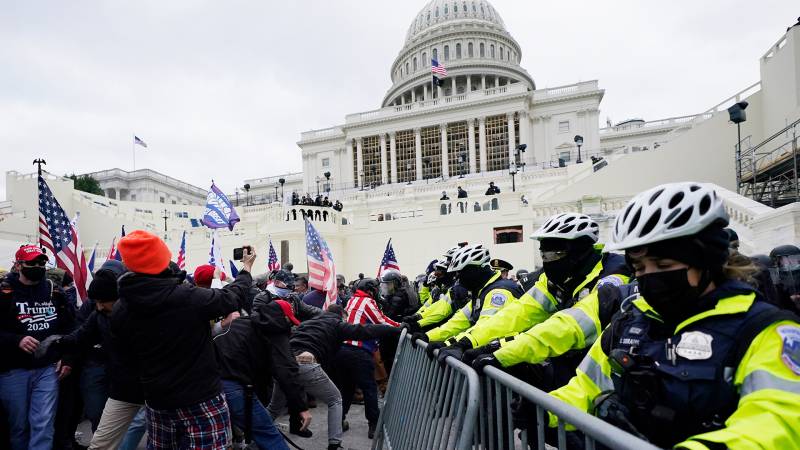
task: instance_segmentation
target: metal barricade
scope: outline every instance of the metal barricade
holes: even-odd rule
[[[655,446],[601,420],[577,409],[518,379],[494,367],[485,367],[481,383],[479,425],[475,430],[475,438],[476,448],[497,449],[529,449],[529,438],[527,430],[523,430],[515,436],[511,413],[511,400],[515,393],[534,405],[536,430],[535,442],[530,443],[530,448],[545,450],[546,431],[549,411],[558,417],[558,427],[548,439],[548,444],[553,446],[558,445],[557,449],[566,449],[570,447],[581,447],[587,450],[594,450],[597,443],[619,450],[659,450]],[[566,424],[573,426],[582,433],[582,437],[572,435],[570,439],[583,439],[575,445],[568,446]]]
[[[479,380],[476,372],[466,365],[449,357],[443,366],[436,361],[429,359],[425,353],[426,343],[420,341],[417,348],[412,347],[410,338],[404,329],[401,335],[385,399],[385,404],[378,421],[377,434],[371,449],[376,450],[387,448],[395,450],[436,449],[450,449],[465,450],[471,448],[478,412]]]

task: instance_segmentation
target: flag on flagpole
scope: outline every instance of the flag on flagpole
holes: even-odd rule
[[[115,246],[116,239],[116,235],[112,240],[112,242],[109,250],[107,256],[106,261],[113,259],[115,259],[116,251],[116,244]]]
[[[114,255],[114,259],[116,259],[118,261],[122,261],[122,259],[121,252],[120,254],[118,247],[115,251]],[[121,230],[121,238],[124,238],[126,234],[125,230],[124,225],[122,225]]]
[[[317,231],[311,222],[305,218],[308,274],[308,286],[312,287],[326,293],[326,299],[322,310],[326,310],[329,305],[335,304],[338,297],[335,266],[332,253],[326,242]]]
[[[239,271],[237,267],[235,265],[233,261],[229,259],[229,261],[231,277],[235,279],[238,275]]]
[[[438,75],[442,77],[447,77],[447,71],[445,67],[439,63],[436,59],[432,59],[431,70],[434,75]]]
[[[79,252],[81,265],[80,270],[83,274],[85,287],[87,290],[87,294],[83,299],[78,294],[76,303],[79,308],[82,304],[82,303],[88,300],[88,289],[93,277],[92,272],[88,270],[88,264],[85,257],[85,251],[81,242],[78,223],[80,216],[80,212],[76,211],[75,215],[71,221],[70,224],[73,228],[75,232],[78,252]]]
[[[380,279],[385,271],[391,269],[400,270],[395,253],[391,244],[391,237],[388,242],[381,262],[378,271],[377,278]]]
[[[281,265],[277,257],[277,255],[272,243],[271,238],[269,238],[268,267],[268,271],[276,271],[281,269]]]
[[[134,143],[135,145],[139,145],[145,148],[147,148],[147,144],[141,139],[137,136],[134,135]]]
[[[81,246],[76,228],[69,219],[42,176],[38,176],[39,228],[39,241],[41,246],[48,249],[54,255],[56,266],[70,273],[75,283],[79,302],[87,298],[86,286],[87,270],[86,259]]]
[[[89,260],[87,264],[87,267],[90,274],[94,273],[95,262],[96,252],[98,244],[97,240],[94,246]]]
[[[225,267],[224,260],[221,256],[221,246],[217,230],[213,230],[212,235],[211,250],[210,248],[209,256],[210,256],[208,264],[220,270],[221,274],[225,274],[227,271]]]
[[[207,196],[207,202],[202,221],[208,227],[212,229],[227,228],[232,231],[235,225],[240,219],[229,199],[212,181],[211,188]]]
[[[181,270],[185,269],[186,252],[185,245],[186,232],[184,229],[182,236],[182,238],[177,258],[176,263]]]

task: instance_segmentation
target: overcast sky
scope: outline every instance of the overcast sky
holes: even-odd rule
[[[123,1],[5,1],[0,10],[0,170],[31,171],[33,158],[45,157],[48,171],[60,174],[116,168],[132,169],[132,134],[148,142],[148,150],[136,149],[136,167],[150,168],[205,188],[214,178],[223,190],[231,193],[244,179],[301,170],[300,151],[295,143],[302,131],[341,124],[346,114],[378,108],[390,84],[389,67],[403,45],[407,28],[425,2],[408,0],[226,1],[151,0]],[[540,88],[596,79],[607,92],[601,106],[601,121],[640,117],[649,120],[701,112],[759,79],[759,59],[800,15],[796,0],[589,1],[493,0],[493,4],[522,48],[522,63]],[[4,182],[0,184],[0,199],[5,197]]]

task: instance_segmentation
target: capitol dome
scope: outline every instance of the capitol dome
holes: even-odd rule
[[[397,105],[437,98],[440,90],[431,88],[431,60],[435,59],[447,69],[448,76],[444,81],[441,96],[456,95],[512,83],[525,83],[531,91],[536,87],[531,76],[520,66],[521,50],[515,39],[509,34],[499,13],[487,0],[431,0],[415,16],[408,29],[404,45],[391,67],[392,87],[388,90],[383,102],[383,106]]]

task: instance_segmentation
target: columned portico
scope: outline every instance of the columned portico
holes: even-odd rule
[[[422,162],[421,143],[421,127],[414,127],[415,143],[415,151],[416,173],[416,180],[420,182],[423,178]]]
[[[477,168],[475,153],[475,146],[474,129],[475,119],[468,119],[468,153],[469,169],[469,173],[475,173]]]
[[[487,159],[486,136],[485,117],[481,117],[478,119],[479,123],[479,149],[480,171],[485,173],[487,170]]]
[[[391,164],[390,169],[390,177],[391,183],[397,183],[398,172],[397,169],[397,162],[396,139],[396,132],[392,130],[389,134],[390,138],[390,160]]]
[[[448,159],[448,155],[447,132],[447,123],[440,124],[441,134],[441,162],[442,174],[443,178],[449,178]]]
[[[515,162],[515,149],[516,135],[514,123],[514,113],[508,113],[507,116],[508,135],[509,167]]]
[[[382,184],[386,184],[388,179],[388,172],[386,154],[386,134],[381,132],[380,137],[380,159],[381,181]]]
[[[362,137],[356,138],[357,150],[357,163],[358,173],[356,174],[357,178],[358,186],[359,188],[363,188],[363,178],[364,168],[363,164],[362,141]]]

